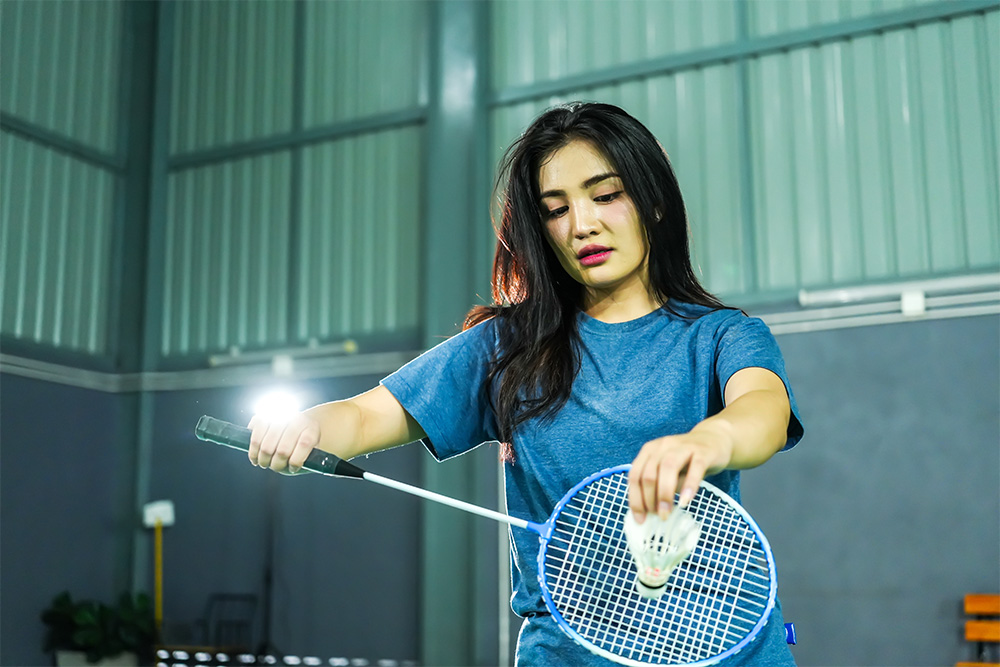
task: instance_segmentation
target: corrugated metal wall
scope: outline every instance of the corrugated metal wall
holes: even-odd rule
[[[426,1],[384,0],[377,2],[354,2],[309,2],[305,6],[304,127],[309,127],[353,120],[362,117],[413,108],[427,103],[427,85],[428,7]]]
[[[304,150],[304,183],[299,258],[295,276],[300,302],[295,332],[299,341],[314,337],[321,339],[416,330],[420,322],[420,307],[421,207],[422,128],[413,127],[353,137],[312,147]]]
[[[177,2],[172,65],[171,152],[175,154],[261,138],[292,130],[292,104],[294,25],[295,2],[244,2]]]
[[[40,2],[36,0],[4,0],[0,25],[0,109],[45,129],[108,153],[116,152],[120,72],[122,2],[111,0],[96,2]]]
[[[121,2],[41,2],[9,0],[3,2],[0,43],[0,104],[5,120],[0,178],[0,294],[2,305],[1,333],[12,338],[100,356],[108,353],[108,306],[112,297],[109,266],[115,205],[118,117],[121,82],[119,72],[122,17]],[[75,144],[93,155],[87,162],[54,149],[55,144]],[[8,132],[11,123],[23,129],[18,135]]]
[[[212,167],[177,167],[173,170],[167,226],[167,274],[164,279],[162,356],[197,355],[231,347],[272,347],[354,335],[377,335],[417,329],[420,276],[417,247],[420,213],[421,128],[392,121],[355,130],[351,127],[380,114],[411,110],[426,103],[427,4],[423,2],[349,2],[330,3],[242,2],[179,3],[175,24],[171,130],[172,153],[197,163],[199,151],[228,151]],[[264,140],[289,149],[244,159],[240,144]],[[301,100],[295,100],[295,77],[301,77]]]
[[[492,56],[492,83],[496,90],[560,78],[648,58],[713,46],[733,41],[736,35],[736,0],[723,0],[708,2],[663,2],[659,0],[638,0],[627,2],[616,0],[547,0],[543,2],[522,2],[518,0],[502,0],[491,4]]]
[[[536,113],[554,103],[580,97],[610,101],[629,108],[661,138],[677,168],[692,220],[695,257],[707,286],[723,295],[765,298],[809,287],[991,269],[1000,263],[997,118],[1000,111],[1000,22],[997,10],[831,39],[769,51],[769,40],[881,15],[946,3],[898,2],[676,2],[491,2],[492,94],[491,116],[490,155],[492,161]],[[168,210],[151,224],[162,227],[166,268],[162,277],[161,354],[197,356],[227,348],[296,345],[314,338],[387,334],[419,328],[421,173],[428,78],[429,11],[427,2],[228,2],[174,3]],[[5,118],[3,162],[27,167],[1,171],[3,335],[106,356],[112,285],[108,274],[118,183],[123,2],[4,2],[0,54],[0,106]],[[532,86],[604,71],[600,86],[532,95]],[[666,57],[667,69],[615,82],[615,69]],[[475,251],[484,270],[493,253],[493,241]],[[735,43],[750,47],[735,57],[716,56]],[[694,61],[671,68],[669,58],[688,54]]]
[[[0,154],[3,163],[0,198],[0,301],[2,308],[0,331],[15,338],[97,355],[107,352],[109,280],[113,210],[116,177],[107,172],[15,136],[4,134]]]
[[[939,0],[824,0],[820,2],[809,0],[748,0],[749,35],[762,36],[862,18],[877,14],[929,4]]]
[[[633,2],[617,14],[604,2],[574,2],[575,24],[555,20],[558,3],[540,3],[523,13],[519,2],[494,3],[494,96],[504,100],[506,92],[541,82],[604,69],[608,85],[497,106],[492,113],[491,148],[494,165],[504,147],[544,108],[575,98],[605,101],[624,106],[652,129],[670,154],[683,189],[692,227],[694,257],[706,286],[727,297],[769,298],[810,287],[989,269],[1000,263],[997,124],[1000,72],[998,12],[994,11],[772,53],[760,42],[761,55],[753,54],[754,38],[913,6],[913,2],[750,2],[743,29],[733,3]],[[633,61],[686,52],[701,52],[705,65],[687,65],[636,80],[623,68],[623,83],[614,83],[614,68]],[[713,48],[738,39],[746,31],[747,56],[720,62]],[[627,33],[631,45],[617,45]]]
[[[161,351],[165,357],[173,353],[224,349],[232,345],[247,347],[287,340],[287,312],[289,252],[290,154],[286,152],[261,157],[242,159],[171,174],[163,282],[163,313]]]
[[[997,11],[984,16],[970,17],[759,58],[750,63],[750,105],[758,263],[757,283],[760,290],[831,285],[988,269],[1000,261],[996,119],[1000,109],[992,83],[1000,77],[1000,61],[994,57],[998,36]]]

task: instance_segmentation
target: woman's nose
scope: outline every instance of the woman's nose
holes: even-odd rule
[[[597,232],[599,225],[597,217],[594,211],[589,207],[577,207],[570,215],[571,230],[575,238],[584,238]]]

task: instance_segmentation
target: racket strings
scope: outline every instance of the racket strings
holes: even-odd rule
[[[677,640],[696,656],[705,647],[718,652],[735,643],[751,629],[768,605],[769,578],[765,570],[763,579],[752,586],[748,579],[755,556],[756,535],[741,522],[733,521],[729,506],[707,501],[709,496],[700,494],[688,509],[708,527],[706,541],[692,554],[690,566],[679,570],[675,586],[680,589],[711,597],[701,602],[689,596],[681,596],[686,603],[676,611],[689,614],[690,621],[678,629]],[[766,563],[766,556],[758,549],[760,558]]]
[[[737,512],[705,489],[700,490],[687,509],[703,525],[702,538],[693,552],[674,572],[662,597],[652,600],[641,597],[635,587],[635,568],[621,525],[627,506],[627,476],[623,472],[600,478],[577,493],[555,518],[553,533],[545,547],[542,578],[559,613],[569,626],[589,643],[605,651],[644,664],[692,662],[725,652],[751,632],[770,604],[770,563],[757,537]]]

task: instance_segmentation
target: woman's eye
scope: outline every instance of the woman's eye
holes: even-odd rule
[[[612,201],[616,199],[621,195],[621,191],[616,192],[612,193],[595,197],[595,201],[602,203],[607,203]]]
[[[548,218],[556,218],[561,216],[567,212],[568,207],[559,207],[559,208],[547,211],[546,216]]]

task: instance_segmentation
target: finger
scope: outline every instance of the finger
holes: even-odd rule
[[[642,491],[641,475],[648,459],[648,450],[644,447],[633,462],[628,474],[628,500],[629,508],[633,515],[637,523],[642,523],[645,518],[645,512]]]
[[[278,445],[285,428],[285,424],[279,422],[267,421],[267,429],[261,441],[260,449],[258,453],[258,465],[263,468],[267,468],[271,467],[271,462],[278,448]]]
[[[681,486],[680,495],[678,502],[678,506],[682,508],[686,508],[696,494],[705,475],[707,470],[707,463],[699,458],[693,458],[688,467],[687,473]]]
[[[679,479],[678,481],[679,473],[677,465],[670,460],[661,461],[656,490],[656,509],[658,516],[662,519],[666,519],[674,505],[675,495],[678,487]]]
[[[256,415],[249,421],[248,428],[251,429],[250,445],[248,449],[248,457],[251,463],[256,466],[258,461],[258,456],[260,448],[261,442],[266,432],[266,424]]]
[[[662,461],[655,458],[657,457],[652,457],[644,466],[639,478],[641,491],[642,510],[644,514],[657,513],[657,506],[656,502],[658,483]]]
[[[290,428],[286,426],[276,444],[274,452],[267,467],[276,472],[280,472],[286,469],[288,459],[293,450],[296,441],[289,439],[297,436],[291,432]]]
[[[310,452],[318,445],[319,439],[319,434],[318,427],[312,425],[307,427],[300,433],[295,444],[294,450],[288,460],[288,466],[289,472],[296,473],[300,471]]]
[[[289,460],[292,455],[295,451],[302,433],[306,425],[305,421],[300,418],[290,421],[286,424],[279,439],[269,466],[272,470],[279,472],[287,469]]]

